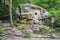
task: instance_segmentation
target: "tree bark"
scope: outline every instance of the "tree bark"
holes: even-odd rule
[[[12,0],[10,0],[10,18],[11,26],[13,26],[12,14]]]

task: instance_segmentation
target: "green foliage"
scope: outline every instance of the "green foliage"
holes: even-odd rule
[[[47,34],[51,33],[51,31],[49,27],[47,26],[42,26],[38,29],[40,30],[35,30],[32,32],[39,34]]]
[[[13,0],[13,9],[16,10],[16,8],[19,4],[24,3],[36,4],[37,5],[42,7],[48,10],[51,15],[55,17],[55,21],[56,20],[54,25],[57,26],[59,26],[60,24],[60,20],[59,22],[60,18],[58,17],[60,17],[59,13],[60,15],[60,12],[57,11],[60,11],[60,0]],[[46,19],[48,20],[44,20],[48,22],[44,22],[49,26],[51,26],[51,22],[50,19]]]
[[[42,7],[48,10],[51,15],[55,17],[55,24],[53,25],[58,26],[60,25],[60,20],[59,22],[60,18],[60,0],[12,0],[13,9],[12,7],[13,12],[13,18],[16,18],[14,16],[15,16],[16,6],[17,8],[19,4],[26,4],[24,3],[34,4]],[[9,2],[10,4],[9,0],[0,0],[0,6],[1,4],[0,9],[0,13],[1,17],[2,15],[7,16],[9,16]],[[51,22],[50,24],[50,20],[49,19],[47,24],[50,26]],[[7,1],[5,4],[4,1]],[[7,6],[7,4],[8,4],[8,5]],[[15,20],[16,19],[14,19],[14,20]]]
[[[3,34],[3,31],[0,25],[0,35]]]
[[[60,33],[60,28],[55,28],[55,31]]]
[[[20,26],[19,24],[17,28],[20,30],[22,30],[26,29],[27,25],[25,24],[20,24]]]
[[[14,21],[14,25],[17,27],[19,24],[17,21]]]
[[[9,5],[5,4],[5,0],[1,0],[0,3],[0,14],[1,12],[0,16],[9,16]]]
[[[57,0],[56,3],[59,4],[60,4],[60,0]]]
[[[55,27],[59,27],[60,25],[60,20],[59,22],[60,18],[60,10],[58,10],[53,8],[51,10],[50,8],[50,13],[51,13],[53,17],[54,15],[55,21],[55,25],[54,23]]]
[[[51,26],[51,20],[49,19],[44,19],[43,22],[44,25]]]
[[[0,20],[0,25],[1,27],[2,23]]]
[[[51,32],[48,36],[50,36],[48,37],[54,39],[55,38]]]
[[[33,30],[33,33],[41,34],[42,33],[38,30]]]
[[[27,23],[27,19],[24,19],[19,21],[22,23],[25,24]]]
[[[0,20],[0,35],[3,34],[2,23]]]
[[[30,32],[25,31],[23,34],[24,37],[26,38],[30,38],[31,37]]]

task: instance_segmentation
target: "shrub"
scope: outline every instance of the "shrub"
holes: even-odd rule
[[[17,27],[19,24],[17,21],[14,21],[14,25]]]
[[[34,33],[40,34],[40,31],[38,30],[33,30]]]
[[[23,30],[26,29],[27,25],[25,24],[21,24],[17,27],[19,30]]]
[[[55,20],[54,27],[60,27],[60,10],[58,10],[53,8],[52,7],[49,11],[52,16],[54,16]],[[49,23],[48,22],[48,24],[49,24]]]
[[[39,28],[39,31],[44,34],[45,33],[50,33],[51,31],[51,29],[47,26],[43,26]]]
[[[57,32],[60,32],[60,28],[55,28],[56,33]]]
[[[52,26],[51,21],[50,19],[44,19],[43,22],[43,24],[51,27]]]
[[[27,19],[22,19],[24,20],[20,20],[20,22],[26,24],[27,23]]]
[[[40,30],[35,30],[32,32],[39,34],[47,34],[51,33],[51,31],[49,27],[45,26],[42,26],[38,29]]]
[[[51,32],[48,36],[50,36],[48,37],[54,39],[55,38]]]

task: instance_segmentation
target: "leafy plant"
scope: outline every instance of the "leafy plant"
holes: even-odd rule
[[[55,28],[55,31],[60,33],[60,28]]]
[[[3,34],[3,31],[0,25],[0,35]]]
[[[17,21],[14,21],[14,25],[17,27],[19,24]]]
[[[51,27],[51,20],[49,19],[44,19],[43,22],[43,24]]]
[[[21,24],[17,27],[19,30],[23,30],[26,29],[27,25],[25,24]]]
[[[40,34],[40,31],[38,30],[33,30],[33,34],[34,33]]]
[[[28,38],[30,38],[31,37],[30,32],[25,31],[23,34],[23,37]]]
[[[48,37],[54,39],[55,38],[51,32],[48,36],[50,36]]]
[[[26,24],[27,23],[27,19],[24,19],[20,20],[21,23]]]
[[[51,32],[50,28],[46,26],[43,26],[38,29],[40,30],[35,30],[32,32],[39,34],[49,34]]]

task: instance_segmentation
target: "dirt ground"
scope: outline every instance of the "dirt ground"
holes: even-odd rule
[[[60,33],[55,33],[53,34],[57,37],[53,39],[51,38],[47,38],[41,37],[37,37],[25,38],[18,35],[22,34],[20,31],[22,30],[19,30],[15,27],[2,27],[7,30],[5,30],[6,34],[8,31],[8,34],[1,36],[0,35],[0,39],[5,40],[60,40]],[[35,36],[35,35],[34,34],[34,36]]]

